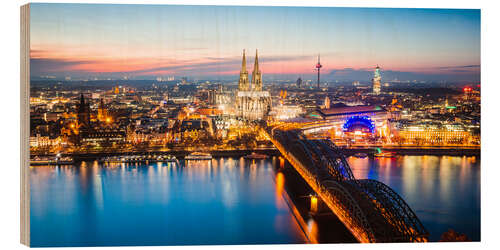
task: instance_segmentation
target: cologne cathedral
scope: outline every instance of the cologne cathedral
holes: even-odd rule
[[[271,108],[271,101],[270,92],[262,90],[262,77],[261,72],[259,69],[257,50],[256,53],[254,67],[252,74],[251,82],[249,81],[248,72],[246,68],[246,62],[245,51],[243,51],[242,67],[240,72],[240,76],[238,84],[238,90],[236,94],[236,103],[238,115],[239,116],[248,120],[257,120],[264,119],[270,110]]]

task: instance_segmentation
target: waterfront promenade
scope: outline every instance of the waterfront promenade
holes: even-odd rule
[[[480,147],[433,147],[429,146],[425,147],[409,146],[400,147],[396,146],[352,146],[350,147],[339,147],[339,149],[345,156],[351,156],[357,153],[364,153],[371,157],[380,151],[384,151],[391,152],[398,155],[430,155],[469,156],[480,156],[481,152]],[[167,149],[152,148],[140,150],[116,150],[112,151],[104,150],[92,150],[70,153],[61,153],[62,156],[71,156],[77,159],[93,159],[108,156],[133,155],[171,155],[182,158],[194,151],[191,149]],[[254,152],[271,156],[280,155],[278,148],[274,147],[243,148],[239,149],[218,149],[204,148],[200,147],[199,151],[207,152],[215,157],[244,156]],[[55,156],[57,153],[42,153],[32,152],[30,156]]]

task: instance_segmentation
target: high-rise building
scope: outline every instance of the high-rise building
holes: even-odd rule
[[[207,103],[211,105],[215,105],[216,103],[216,90],[214,89],[209,89],[207,95],[208,95],[207,98]]]
[[[381,78],[380,69],[378,65],[377,66],[374,72],[374,76],[372,80],[373,86],[373,93],[377,95],[380,94],[381,90]]]
[[[188,84],[187,79],[187,77],[182,77],[181,80],[181,84],[186,85],[184,84]]]
[[[327,95],[324,100],[324,109],[330,109],[330,98],[327,96],[329,95]]]
[[[299,77],[296,82],[297,88],[300,88],[302,83],[302,81],[301,77]]]
[[[254,68],[252,74],[251,85],[248,80],[248,73],[246,69],[246,63],[245,50],[243,53],[242,67],[241,68],[238,89],[236,96],[237,115],[249,120],[258,120],[264,118],[270,110],[271,106],[271,99],[269,91],[263,91],[262,76],[259,67],[257,50],[256,53]]]

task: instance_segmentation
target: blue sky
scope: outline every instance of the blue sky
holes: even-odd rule
[[[248,66],[252,65],[255,50],[259,49],[259,56],[264,77],[274,78],[303,76],[312,78],[316,57],[320,52],[325,77],[332,79],[365,78],[365,74],[378,64],[384,71],[393,72],[397,76],[428,80],[439,79],[479,81],[480,69],[480,10],[435,9],[328,8],[310,7],[243,7],[209,6],[139,5],[55,4],[32,4],[31,15],[31,38],[32,76],[45,75],[82,77],[90,76],[117,77],[126,75],[135,77],[152,78],[162,75],[189,76],[195,78],[229,78],[238,73],[243,48],[247,50]]]

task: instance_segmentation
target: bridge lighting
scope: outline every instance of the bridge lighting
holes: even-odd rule
[[[318,200],[317,196],[313,195],[309,196],[312,198],[310,198],[311,204],[310,209],[311,213],[317,213],[318,211]]]
[[[284,158],[280,156],[279,158],[280,164],[280,166],[279,164],[280,168],[284,168],[285,163],[285,159]]]
[[[283,193],[285,180],[284,175],[282,172],[278,172],[276,175],[276,192],[279,198],[282,194]]]

